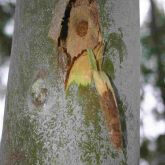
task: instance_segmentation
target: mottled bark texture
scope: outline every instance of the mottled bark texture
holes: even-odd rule
[[[99,97],[93,85],[86,87],[77,87],[77,85],[70,85],[68,93],[65,92],[64,76],[65,65],[61,65],[59,58],[58,42],[53,42],[50,38],[50,28],[54,22],[56,27],[53,33],[59,37],[61,29],[61,23],[69,0],[18,0],[16,5],[15,26],[13,41],[7,94],[5,112],[3,134],[0,151],[0,164],[3,165],[105,165],[120,165],[118,164],[138,165],[139,151],[139,51],[139,25],[138,0],[97,0],[101,30],[105,47],[103,66],[104,70],[109,76],[114,87],[117,97],[123,137],[123,149],[117,152],[113,147],[109,139],[109,135],[99,101]],[[84,30],[87,26],[87,22],[80,22],[84,29],[78,28],[77,32],[81,37],[88,32]],[[81,2],[77,0],[77,3]]]

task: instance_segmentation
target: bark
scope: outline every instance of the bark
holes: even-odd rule
[[[58,16],[55,22],[56,30],[55,34],[60,34],[60,26],[68,0],[31,0],[30,2],[26,0],[17,0],[15,19],[15,28],[12,47],[11,60],[7,93],[4,122],[3,134],[0,151],[0,161],[2,165],[12,165],[16,164],[27,165],[33,165],[37,164],[44,165],[69,165],[67,164],[76,165],[116,165],[120,164],[137,165],[139,157],[139,88],[139,25],[138,0],[97,0],[100,12],[101,30],[103,35],[103,39],[106,45],[105,52],[104,65],[110,58],[112,62],[105,66],[107,73],[111,78],[116,90],[122,128],[123,140],[123,149],[117,152],[110,143],[109,136],[99,102],[99,97],[94,87],[92,86],[78,88],[77,85],[72,85],[68,93],[65,92],[64,87],[63,73],[58,60],[59,56],[56,42],[52,42],[48,35],[54,14]]]

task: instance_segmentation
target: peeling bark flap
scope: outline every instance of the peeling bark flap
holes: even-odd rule
[[[55,6],[56,6],[54,10],[54,15],[51,22],[48,36],[53,40],[54,40],[56,44],[58,43],[58,39],[60,34],[61,28],[61,22],[62,22],[66,7],[69,1],[69,0],[62,1],[64,2],[62,4],[60,0],[59,0]]]

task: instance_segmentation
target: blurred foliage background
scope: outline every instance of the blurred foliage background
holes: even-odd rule
[[[142,49],[141,66],[141,120],[141,147],[140,151],[141,157],[141,163],[145,165],[149,164],[154,165],[165,165],[165,131],[164,133],[165,127],[165,70],[165,11],[162,6],[158,5],[157,1],[149,0],[150,5],[150,9],[148,14],[148,18],[141,29],[141,45]],[[156,121],[163,124],[162,127],[164,127],[161,132],[153,137],[148,137],[148,135],[143,132],[146,117],[144,112],[146,112],[147,108],[143,106],[144,104],[143,100],[146,100],[146,104],[150,107],[152,116]],[[154,98],[156,102],[155,106],[149,106],[154,103],[147,101],[150,99],[146,97],[146,87],[149,87]],[[153,123],[149,123],[153,120],[148,120],[150,127],[150,131],[156,132],[154,128],[152,128]],[[159,130],[161,126],[157,125],[157,130]]]
[[[6,81],[3,80],[6,79],[7,75],[5,75],[6,71],[6,67],[7,69],[9,65],[9,58],[11,50],[12,38],[13,26],[14,20],[13,16],[14,16],[15,5],[15,1],[4,0],[0,0],[0,98],[3,99],[5,95],[6,91]]]
[[[6,58],[6,56],[9,56],[10,55],[12,39],[12,35],[7,30],[8,26],[10,26],[10,24],[13,19],[14,12],[15,6],[13,3],[9,2],[3,3],[1,1],[0,6],[0,64],[2,64]]]
[[[140,90],[141,98],[141,124],[141,138],[140,142],[141,146],[140,150],[141,158],[140,165],[165,165],[165,132],[161,131],[158,133],[155,132],[155,136],[151,137],[145,132],[145,128],[146,122],[151,128],[148,130],[154,134],[155,129],[152,129],[152,125],[157,123],[161,121],[162,124],[165,124],[165,13],[163,9],[158,5],[156,0],[148,0],[150,4],[150,9],[148,15],[148,19],[141,28],[141,47],[142,51],[141,62],[141,92]],[[15,6],[15,0],[0,0],[0,100],[5,96],[6,89],[6,85],[3,81],[4,76],[7,76],[7,72],[3,71],[5,67],[9,67],[9,58],[11,50],[13,26],[14,22],[13,18],[14,14]],[[148,91],[154,99],[155,105],[151,106],[153,101],[149,99]],[[146,120],[149,114],[153,118],[154,120]],[[1,106],[0,104],[0,111],[2,111]],[[151,123],[153,121],[156,123]],[[150,113],[147,112],[150,111]],[[162,126],[165,127],[165,125]]]

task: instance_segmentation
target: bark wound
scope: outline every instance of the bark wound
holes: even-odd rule
[[[82,86],[90,85],[93,78],[93,72],[90,65],[87,53],[87,50],[90,49],[94,52],[97,65],[99,70],[101,67],[103,56],[103,51],[104,45],[100,27],[99,15],[96,0],[70,0],[66,6],[64,14],[61,25],[61,29],[58,39],[52,35],[51,37],[54,41],[58,40],[58,45],[59,54],[60,62],[65,62],[60,66],[64,66],[65,86],[66,90],[72,82],[76,82],[77,85],[84,85]],[[104,114],[108,129],[109,129],[111,141],[117,149],[121,147],[121,135],[120,122],[119,118],[117,105],[115,103],[115,99],[113,95],[108,90],[105,84],[101,78],[101,84],[106,88],[106,92],[100,95],[100,100],[102,105],[102,109]],[[52,31],[52,28],[57,28],[54,23],[54,27],[52,26],[49,33],[49,37]]]

